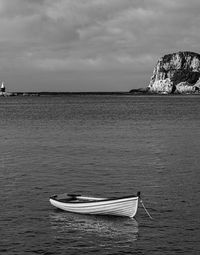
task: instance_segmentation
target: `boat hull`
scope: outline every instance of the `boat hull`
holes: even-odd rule
[[[106,215],[125,216],[129,217],[133,217],[136,215],[138,207],[138,201],[139,197],[124,197],[126,198],[110,199],[103,199],[97,198],[99,199],[95,201],[73,202],[64,202],[54,198],[50,198],[50,203],[57,208],[58,208],[65,211],[83,214],[89,214]]]

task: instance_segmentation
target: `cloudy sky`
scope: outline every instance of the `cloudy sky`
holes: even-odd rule
[[[200,0],[194,0],[0,0],[0,80],[5,82],[8,91],[126,91],[133,88],[146,87],[158,58],[165,54],[183,50],[199,52],[200,42]]]

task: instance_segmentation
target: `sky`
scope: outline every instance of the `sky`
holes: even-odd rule
[[[200,0],[195,0],[0,0],[0,81],[4,81],[7,91],[13,92],[22,91],[68,91],[72,92],[87,91],[128,91],[135,88],[147,87],[155,65],[158,59],[164,55],[179,51],[191,51],[199,53],[200,39]]]

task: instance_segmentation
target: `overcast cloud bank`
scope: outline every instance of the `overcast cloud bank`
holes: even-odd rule
[[[0,7],[0,66],[1,80],[5,80],[10,90],[15,91],[47,90],[56,91],[86,91],[119,90],[124,91],[134,88],[147,86],[155,64],[161,55],[178,51],[191,51],[198,52],[200,40],[199,26],[200,22],[199,9],[200,11],[200,0],[168,0],[162,1],[156,0],[50,0],[0,0]]]

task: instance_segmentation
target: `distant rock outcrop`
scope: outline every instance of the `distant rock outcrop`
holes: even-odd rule
[[[151,78],[149,86],[148,85],[149,92],[156,93],[166,94],[173,93],[195,93],[200,91],[200,54],[192,52],[176,52],[178,53],[169,54],[159,59],[154,69],[153,74]]]

